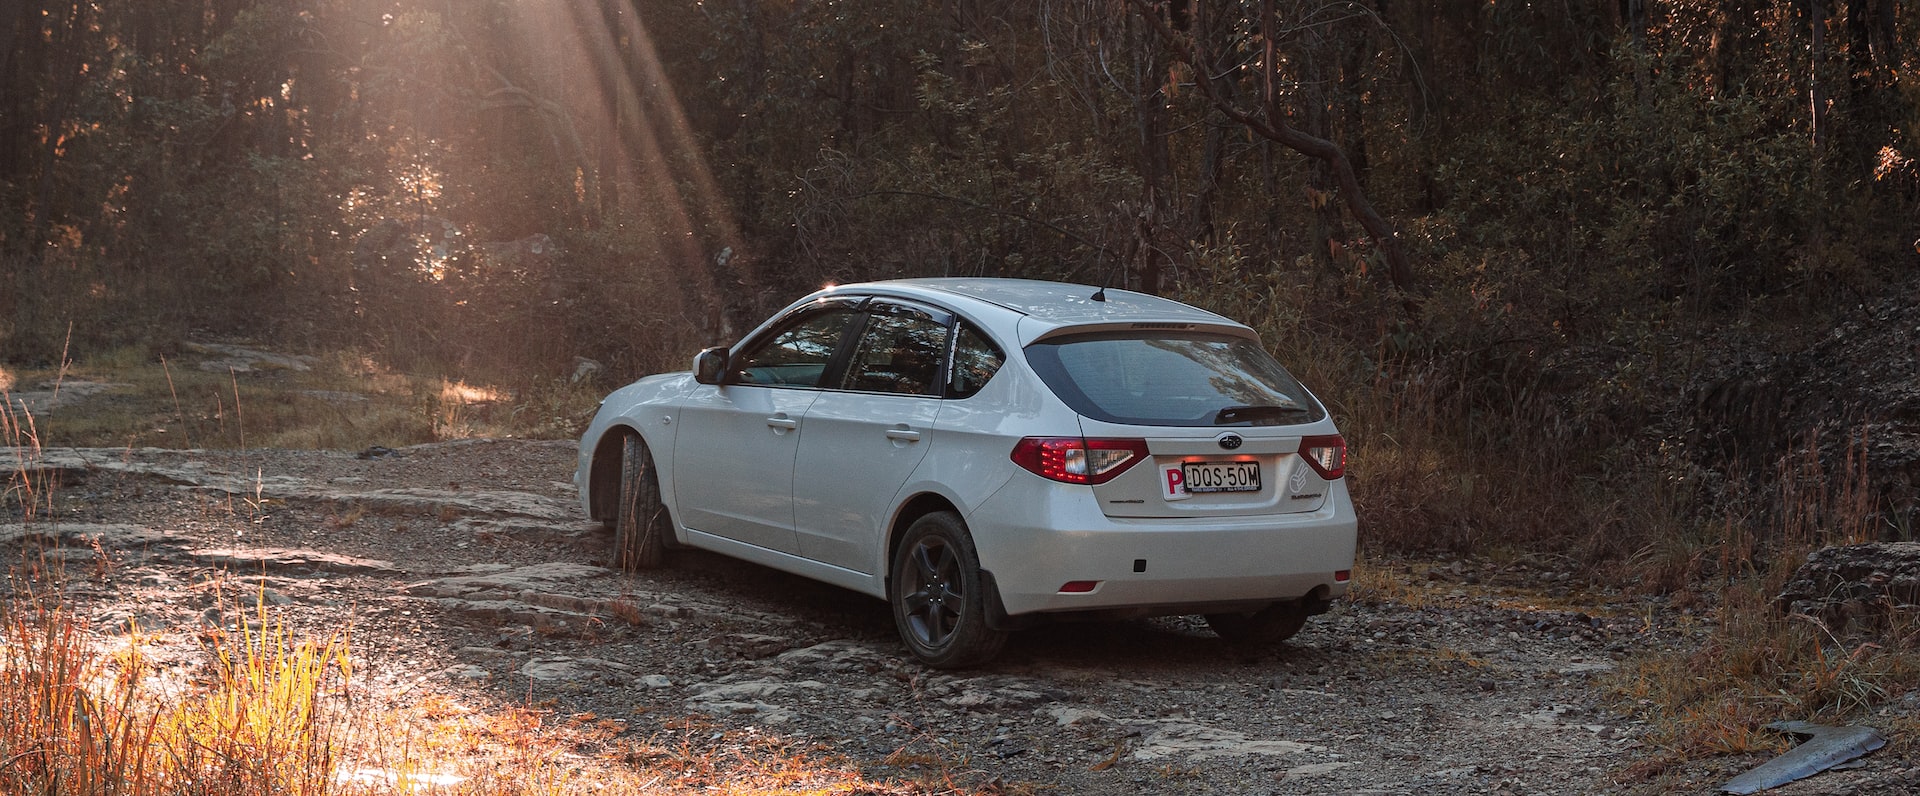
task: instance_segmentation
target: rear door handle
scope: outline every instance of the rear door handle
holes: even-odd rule
[[[797,429],[798,425],[798,420],[792,418],[783,411],[765,419],[768,426],[775,429],[777,433],[783,433],[784,431]]]
[[[918,441],[921,437],[921,433],[908,427],[902,425],[886,429],[884,433],[887,437],[895,440],[908,441]]]

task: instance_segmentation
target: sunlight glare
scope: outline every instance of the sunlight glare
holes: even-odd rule
[[[577,58],[579,68],[566,70],[564,80],[586,84],[565,86],[568,98],[588,98],[596,122],[614,131],[617,162],[611,173],[599,174],[599,180],[616,180],[623,208],[644,214],[641,219],[652,226],[653,238],[668,249],[682,276],[697,279],[696,293],[711,296],[715,288],[709,268],[684,267],[717,262],[711,253],[741,246],[736,218],[718,185],[638,10],[626,4],[611,23],[602,14],[598,4],[563,3],[559,0],[536,0],[514,5],[516,30],[532,49],[551,50],[553,41],[564,42],[570,64]]]
[[[468,385],[463,381],[443,381],[440,399],[443,403],[469,404],[505,401],[507,397],[502,391],[485,387]]]

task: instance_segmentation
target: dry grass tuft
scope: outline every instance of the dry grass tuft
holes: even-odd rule
[[[1652,654],[1624,670],[1611,685],[1617,695],[1651,722],[1649,740],[1661,753],[1634,772],[1652,776],[1679,762],[1702,756],[1780,750],[1788,743],[1762,726],[1777,720],[1814,720],[1834,723],[1867,719],[1884,724],[1890,715],[1881,707],[1920,688],[1920,620],[1911,609],[1897,611],[1870,636],[1838,634],[1813,617],[1783,614],[1773,601],[1810,552],[1824,546],[1872,540],[1875,520],[1857,455],[1839,474],[1824,473],[1812,454],[1782,465],[1777,507],[1763,532],[1740,520],[1727,520],[1686,547],[1685,572],[1672,577],[1690,580],[1717,597],[1716,619],[1699,646]]]
[[[111,649],[48,592],[0,605],[0,716],[0,793],[181,795],[278,794],[309,796],[431,792],[451,796],[613,793],[686,794],[894,794],[1008,792],[1003,784],[974,789],[961,782],[973,773],[937,756],[905,783],[876,780],[828,749],[750,730],[730,732],[698,716],[670,722],[666,732],[645,740],[630,735],[625,721],[587,713],[558,715],[550,704],[488,707],[446,694],[406,700],[390,699],[356,680],[356,657],[345,635],[303,638],[259,604],[239,612],[244,621],[209,634],[200,665],[184,675],[152,663],[150,639],[129,635]]]

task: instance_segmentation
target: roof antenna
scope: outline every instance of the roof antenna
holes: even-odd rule
[[[1099,289],[1090,297],[1092,301],[1105,303],[1107,300],[1106,291],[1109,284],[1111,283],[1115,269],[1118,265],[1117,261],[1115,266],[1109,268],[1105,276]]]

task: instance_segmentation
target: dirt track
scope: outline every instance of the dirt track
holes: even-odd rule
[[[572,443],[463,440],[363,458],[341,452],[104,450],[46,451],[42,473],[59,479],[54,516],[0,529],[0,542],[61,560],[75,577],[72,596],[102,628],[137,625],[185,647],[198,627],[224,620],[209,580],[245,583],[298,622],[322,629],[350,622],[373,679],[394,688],[453,692],[506,705],[554,699],[555,710],[625,717],[630,732],[648,736],[689,715],[835,747],[879,777],[912,774],[886,764],[955,765],[974,786],[998,781],[1062,793],[1498,793],[1707,792],[1762,757],[1699,761],[1650,781],[1632,774],[1652,754],[1635,723],[1608,710],[1599,686],[1621,660],[1654,646],[1691,643],[1693,618],[1583,584],[1552,562],[1416,562],[1376,565],[1358,594],[1285,645],[1256,652],[1225,646],[1193,618],[1057,626],[1017,634],[994,666],[958,674],[924,670],[900,649],[883,603],[700,551],[675,554],[666,570],[629,576],[606,570],[607,535],[578,514],[571,485]],[[1825,774],[1775,793],[1899,793],[1920,775],[1898,740],[1860,770]]]

